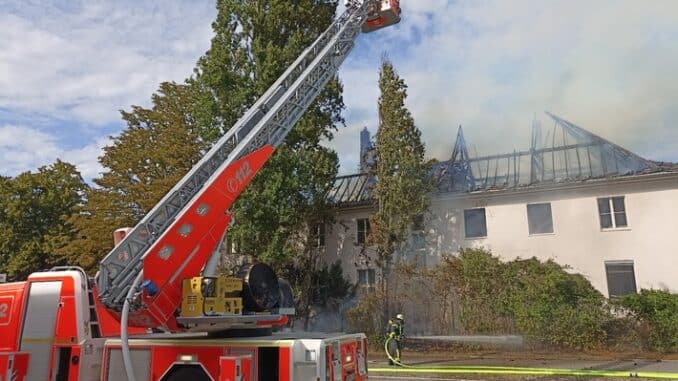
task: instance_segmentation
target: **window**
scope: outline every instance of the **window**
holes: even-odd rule
[[[403,257],[407,260],[423,268],[427,267],[427,254],[426,245],[426,235],[422,232],[415,232],[411,237],[411,250],[408,250],[407,257]]]
[[[239,242],[235,240],[227,238],[226,243],[226,252],[229,254],[239,254],[240,248]]]
[[[637,292],[634,268],[634,264],[633,261],[606,261],[605,265],[609,297],[612,298],[635,293]]]
[[[474,209],[464,210],[465,236],[467,238],[473,238],[486,237],[487,235],[485,208]]]
[[[413,231],[423,231],[425,227],[424,215],[417,215],[414,220],[412,228]]]
[[[311,242],[312,246],[316,248],[320,248],[325,246],[325,223],[318,223],[312,228],[311,237]]]
[[[539,204],[528,204],[527,207],[529,235],[540,234],[554,233],[553,225],[551,205],[550,203],[543,203]]]
[[[598,201],[598,206],[600,218],[600,223],[601,229],[609,229],[626,227],[628,226],[625,207],[625,198],[623,197],[599,198]]]
[[[417,251],[425,249],[426,242],[425,239],[425,235],[421,232],[413,232],[411,236],[411,243],[412,249]]]
[[[374,269],[357,269],[358,277],[358,282],[359,286],[368,287],[373,287],[376,283],[376,274]]]
[[[369,220],[365,218],[366,219],[358,219],[357,222],[357,243],[361,244],[365,244],[369,235],[370,231],[370,227]]]

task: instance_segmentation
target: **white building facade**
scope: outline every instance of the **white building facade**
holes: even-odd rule
[[[438,164],[434,171],[439,181],[438,190],[431,195],[431,210],[398,259],[416,260],[427,266],[435,265],[444,255],[457,255],[462,248],[486,248],[505,261],[535,257],[543,261],[551,260],[587,277],[596,289],[607,296],[613,297],[651,288],[678,292],[678,166],[646,160],[576,126],[555,123],[564,133],[561,145],[537,146],[538,131],[533,132],[533,146],[529,151],[481,158],[469,158],[460,130],[451,160]],[[370,177],[365,173],[338,178],[331,199],[338,205],[334,224],[325,227],[325,262],[341,261],[346,277],[364,286],[374,285],[379,275],[374,256],[374,249],[364,244],[370,227],[367,219],[373,211],[369,195]]]

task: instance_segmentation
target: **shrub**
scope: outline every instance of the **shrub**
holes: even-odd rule
[[[672,294],[666,291],[656,290],[644,290],[637,294],[628,295],[621,298],[617,303],[630,312],[631,316],[636,320],[640,337],[646,349],[664,352],[678,352],[678,294]]]
[[[365,333],[370,344],[375,348],[381,348],[384,342],[384,333],[385,327],[382,315],[385,307],[383,297],[377,292],[366,292],[360,298],[357,304],[347,311],[347,320],[349,332],[360,332]]]
[[[509,303],[509,296],[511,292],[511,285],[508,280],[506,264],[503,263],[489,252],[481,249],[463,250],[457,260],[460,262],[460,278],[457,283],[461,297],[461,320],[466,332],[476,334],[490,334],[500,332],[507,332],[512,330],[512,324],[511,319],[513,314]]]
[[[524,333],[527,337],[546,344],[575,349],[589,349],[601,346],[606,340],[606,324],[612,317],[605,299],[583,276],[566,272],[564,268],[552,261],[541,262],[534,258],[527,260],[517,260],[508,263],[507,280],[510,291],[507,297],[510,301],[509,309],[515,318],[516,328]]]
[[[552,261],[542,262],[534,258],[525,260],[520,259],[509,262],[502,262],[488,251],[481,249],[463,250],[458,259],[461,269],[457,283],[462,306],[462,321],[467,332],[481,334],[517,332],[538,343],[574,349],[589,349],[601,346],[607,339],[606,327],[612,316],[605,298],[581,275],[568,273],[563,267]]]
[[[675,348],[678,335],[676,296],[669,297],[662,294],[655,294],[624,300],[634,315],[615,319],[611,309],[617,305],[612,304],[581,275],[568,273],[565,268],[552,261],[543,262],[533,258],[504,262],[485,249],[465,249],[457,256],[443,257],[438,265],[430,268],[421,268],[414,263],[401,263],[395,267],[392,291],[389,296],[391,309],[406,313],[406,332],[413,334],[523,334],[529,343],[576,350],[596,349],[610,344],[628,347],[644,330],[651,346],[658,348]],[[353,330],[365,332],[373,344],[382,343],[386,302],[380,294],[371,293],[364,296],[356,306],[348,312],[349,325]]]
[[[340,261],[337,261],[329,266],[325,265],[314,275],[313,282],[314,286],[312,303],[316,306],[326,307],[331,300],[343,300],[354,293],[354,285],[345,278],[343,272]]]

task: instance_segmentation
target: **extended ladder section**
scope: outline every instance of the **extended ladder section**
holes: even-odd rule
[[[182,276],[195,276],[204,263],[196,267],[194,254],[198,249],[171,243],[168,237],[174,235],[186,238],[193,234],[203,235],[196,241],[199,245],[208,234],[211,242],[202,248],[214,249],[214,240],[220,239],[227,226],[228,218],[227,210],[240,192],[286,136],[338,69],[350,52],[367,16],[367,8],[371,1],[355,2],[309,47],[255,103],[245,114],[184,177],[126,236],[102,261],[97,281],[101,302],[112,311],[121,311],[127,292],[141,271],[148,291],[147,300],[132,306],[132,310],[151,309],[157,317],[150,320],[130,322],[147,326],[162,324],[169,310],[176,307],[180,301],[175,292],[180,286]],[[212,197],[212,204],[204,200],[211,188],[228,188],[229,193],[221,199]],[[203,219],[192,225],[184,221],[190,213],[209,217],[208,210],[220,210],[210,219]],[[168,287],[173,291],[155,298],[158,304],[168,304],[161,313],[151,297]],[[155,256],[154,271],[149,271],[146,257]],[[222,178],[226,172],[232,172],[229,178]],[[188,267],[195,274],[185,274]],[[207,224],[207,230],[196,229]]]

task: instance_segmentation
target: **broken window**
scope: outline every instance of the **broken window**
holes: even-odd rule
[[[597,200],[600,218],[600,223],[601,229],[609,229],[627,227],[628,225],[625,207],[625,199],[622,195],[621,197],[600,198]]]
[[[467,238],[475,238],[486,237],[487,235],[486,217],[485,208],[479,208],[473,209],[464,210],[465,236]]]
[[[632,294],[637,292],[634,268],[634,265],[633,261],[606,261],[605,265],[609,298],[624,296],[628,294]]]
[[[357,222],[357,243],[360,244],[365,244],[369,235],[370,230],[370,226],[369,221],[366,217],[362,219],[358,219]]]
[[[550,203],[541,203],[539,204],[528,204],[527,207],[529,235],[540,234],[554,233],[551,205]]]

